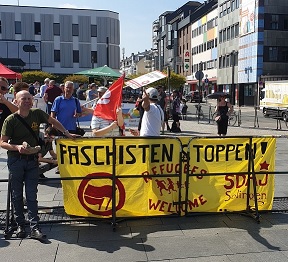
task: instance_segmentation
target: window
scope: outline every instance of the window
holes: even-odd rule
[[[221,18],[223,15],[223,6],[222,4],[219,8],[219,17]]]
[[[279,15],[271,15],[271,29],[277,30],[279,27]]]
[[[235,0],[235,8],[238,9],[239,8],[239,4],[240,0]]]
[[[235,10],[235,0],[231,0],[231,12]]]
[[[229,14],[231,10],[230,4],[230,0],[226,2],[228,3],[226,4],[227,8],[227,14]]]
[[[254,87],[253,87],[250,85],[245,85],[244,88],[244,96],[254,96]]]
[[[91,25],[91,37],[97,37],[97,25]]]
[[[73,63],[79,63],[79,51],[77,50],[73,50]]]
[[[2,32],[1,19],[0,22],[0,33],[2,33]]]
[[[215,49],[217,46],[217,38],[215,38]]]
[[[231,27],[231,39],[234,39],[235,35],[235,27],[233,24]]]
[[[77,24],[72,24],[72,36],[78,36],[79,34],[79,25]]]
[[[213,18],[212,20],[208,21],[207,24],[207,31],[213,28],[214,20]]]
[[[287,62],[288,62],[288,48],[287,47],[283,47],[282,50],[281,54],[282,52],[282,61]]]
[[[40,22],[34,22],[34,34],[37,35],[41,35],[41,26]]]
[[[219,33],[219,42],[222,43],[222,34],[223,34],[221,30]]]
[[[227,41],[226,40],[226,29],[224,29],[223,32],[223,42]]]
[[[202,25],[202,33],[205,33],[206,31],[206,24]]]
[[[192,38],[194,38],[198,35],[196,35],[196,30],[195,28],[192,32]]]
[[[54,50],[54,62],[60,62],[60,50]]]
[[[277,61],[278,59],[278,47],[269,47],[269,61]]]
[[[15,34],[21,34],[21,21],[15,21]]]
[[[239,35],[239,23],[235,24],[235,37],[238,37]]]
[[[283,30],[288,30],[288,16],[284,16],[283,21]]]
[[[223,5],[223,15],[224,17],[227,13],[226,4],[226,1]]]
[[[231,30],[229,26],[227,29],[227,39],[229,42],[230,38],[230,30]]]
[[[60,36],[58,35],[60,35],[60,24],[58,23],[54,23],[53,25],[53,29],[54,35]],[[60,56],[59,59],[60,61]]]
[[[226,57],[226,66],[224,67],[229,67],[230,65],[230,57],[228,54]]]

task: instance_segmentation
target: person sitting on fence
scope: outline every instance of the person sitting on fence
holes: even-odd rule
[[[59,174],[58,164],[57,160],[57,156],[53,149],[52,140],[53,142],[54,137],[58,135],[58,130],[50,126],[46,129],[45,130],[45,134],[41,133],[39,135],[42,139],[44,141],[44,145],[41,146],[41,150],[38,154],[39,170],[39,177],[43,179],[43,178],[47,177],[43,174],[46,172],[56,167],[57,167],[55,174]],[[49,152],[50,156],[51,157],[45,157]]]
[[[97,89],[98,95],[98,99],[95,100],[94,103],[93,107],[91,108],[82,107],[82,111],[84,115],[93,114],[91,121],[91,123],[92,135],[96,137],[105,136],[122,136],[123,134],[124,121],[123,117],[122,108],[117,108],[116,111],[117,120],[114,121],[112,120],[105,119],[96,115],[96,109],[98,100],[102,98],[102,97],[108,89],[109,88],[103,87],[105,86],[101,86]]]

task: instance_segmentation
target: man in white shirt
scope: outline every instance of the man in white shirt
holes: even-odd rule
[[[39,95],[41,99],[43,97],[45,92],[49,85],[50,80],[51,79],[47,78],[44,80],[44,84],[40,87],[40,95]]]
[[[162,124],[164,120],[164,113],[161,107],[157,104],[159,96],[157,89],[151,87],[146,90],[144,90],[142,106],[144,108],[144,112],[140,131],[140,136],[160,136],[160,135]]]

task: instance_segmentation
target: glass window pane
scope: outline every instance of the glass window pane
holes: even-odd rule
[[[21,22],[19,21],[15,21],[15,34],[21,34]]]
[[[91,25],[91,37],[97,37],[97,25]]]
[[[60,33],[60,24],[58,23],[54,23],[53,26],[54,35],[58,35],[59,37]]]
[[[78,24],[72,24],[72,35],[74,36],[78,36],[79,34],[79,28]]]

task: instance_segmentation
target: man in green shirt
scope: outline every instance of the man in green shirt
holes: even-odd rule
[[[27,91],[21,91],[16,94],[15,103],[18,107],[17,112],[8,116],[5,120],[1,132],[0,146],[7,150],[8,158],[7,162],[9,173],[9,179],[11,183],[12,197],[15,215],[15,219],[18,227],[16,234],[18,238],[26,238],[23,196],[23,186],[25,183],[25,193],[27,202],[28,216],[31,232],[29,237],[43,241],[46,237],[41,231],[38,224],[39,220],[37,198],[37,189],[39,176],[38,171],[38,156],[36,150],[29,150],[37,147],[39,143],[39,129],[41,123],[48,123],[52,125],[66,136],[70,138],[77,137],[69,133],[60,122],[50,116],[40,109],[31,109],[33,105],[33,99],[31,94]],[[27,123],[28,127],[18,119],[17,114]]]

